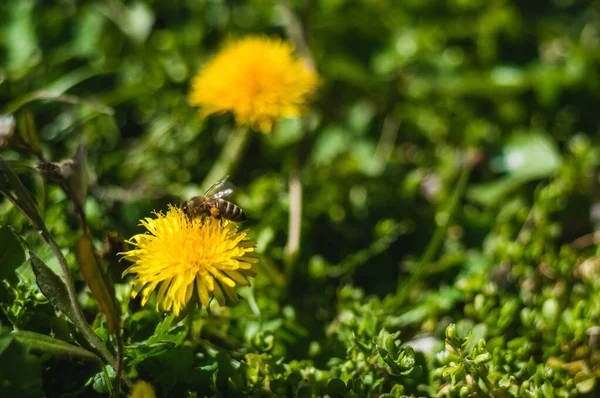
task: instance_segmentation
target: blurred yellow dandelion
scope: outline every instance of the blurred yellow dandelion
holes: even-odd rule
[[[211,297],[215,297],[220,306],[224,305],[227,298],[235,303],[239,299],[234,290],[235,285],[249,285],[248,278],[257,275],[252,269],[252,264],[257,262],[258,258],[254,251],[255,241],[248,239],[248,230],[238,231],[236,224],[212,217],[189,219],[178,207],[170,206],[166,214],[155,213],[156,218],[146,218],[140,222],[147,229],[146,233],[133,236],[128,242],[135,248],[121,254],[133,263],[123,274],[137,274],[133,284],[133,298],[142,293],[142,305],[145,305],[153,291],[158,287],[156,303],[158,309],[172,312],[177,315],[185,308],[192,298],[196,297],[201,305],[207,307]]]
[[[265,133],[270,132],[274,123],[284,117],[296,117],[304,110],[306,102],[319,84],[319,77],[312,67],[295,56],[293,46],[289,43],[278,39],[259,36],[252,36],[228,44],[204,65],[203,69],[193,78],[189,95],[189,103],[194,106],[199,106],[204,116],[215,113],[232,112],[238,125],[248,125]]]
[[[156,394],[154,389],[150,383],[138,379],[134,385],[131,394],[131,398],[156,398]]]

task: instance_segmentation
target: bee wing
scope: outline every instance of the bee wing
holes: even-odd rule
[[[222,190],[213,194],[211,197],[211,198],[216,199],[223,198],[229,195],[233,192],[233,189],[229,188]]]
[[[223,186],[229,177],[229,175],[226,175],[226,176],[216,182],[210,187],[207,190],[204,194],[204,196],[206,196],[210,197],[216,194],[219,189]]]

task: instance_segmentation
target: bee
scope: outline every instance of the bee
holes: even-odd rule
[[[188,201],[183,203],[181,207],[182,211],[191,218],[210,216],[217,218],[223,218],[233,222],[240,223],[247,221],[247,216],[241,208],[234,204],[224,199],[232,193],[233,189],[229,188],[221,189],[229,177],[229,174],[212,185],[203,195],[194,197]]]

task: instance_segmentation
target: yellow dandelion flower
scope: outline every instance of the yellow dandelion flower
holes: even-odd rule
[[[189,95],[189,103],[193,106],[199,106],[204,116],[215,113],[233,112],[237,125],[248,125],[265,133],[270,132],[274,123],[284,117],[296,117],[303,111],[309,96],[319,84],[319,77],[313,69],[294,55],[294,47],[289,43],[279,39],[257,36],[252,36],[228,44],[209,61],[205,64],[202,70],[193,78]]]
[[[133,298],[142,293],[142,305],[145,305],[150,295],[158,287],[156,305],[166,311],[172,311],[176,316],[185,308],[193,296],[197,297],[200,304],[207,307],[213,295],[221,306],[225,304],[227,298],[235,303],[239,299],[234,290],[235,285],[249,285],[248,278],[257,275],[252,269],[252,264],[257,262],[258,258],[254,251],[255,241],[248,239],[248,230],[238,231],[236,224],[212,217],[189,219],[178,207],[170,206],[166,215],[155,212],[156,218],[146,218],[140,222],[147,229],[146,233],[133,236],[128,242],[135,248],[121,254],[133,263],[123,274],[137,274],[133,284]]]

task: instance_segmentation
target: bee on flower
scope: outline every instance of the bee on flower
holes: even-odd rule
[[[238,125],[247,125],[264,133],[269,133],[277,121],[285,117],[294,117],[301,114],[311,95],[319,84],[319,77],[312,67],[295,56],[293,46],[289,43],[278,39],[259,36],[251,36],[240,40],[231,42],[206,63],[200,72],[193,78],[189,95],[189,103],[193,106],[198,106],[204,116],[227,112],[232,112]]]
[[[212,217],[190,218],[179,207],[169,206],[166,214],[159,212],[155,213],[156,218],[146,218],[140,222],[148,232],[135,235],[128,242],[135,248],[121,254],[128,260],[134,263],[124,271],[123,275],[135,274],[132,294],[134,298],[141,293],[143,306],[152,294],[157,289],[156,303],[158,309],[178,315],[189,303],[192,299],[197,300],[201,306],[208,307],[212,296],[222,306],[229,300],[236,303],[239,298],[234,289],[236,285],[249,286],[248,278],[257,275],[252,268],[253,264],[258,262],[258,257],[254,251],[256,242],[248,238],[248,230],[238,230],[236,224],[226,219]]]

